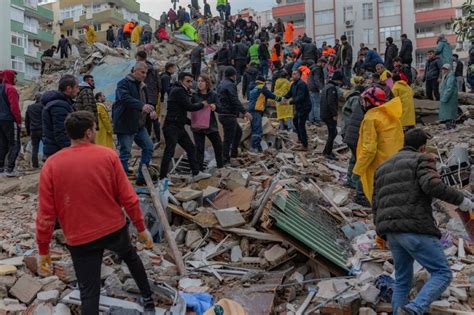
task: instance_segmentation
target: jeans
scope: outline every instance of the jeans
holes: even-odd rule
[[[204,170],[203,164],[204,162],[205,140],[206,136],[210,141],[214,151],[217,167],[218,168],[223,168],[222,141],[220,135],[218,131],[207,134],[195,132],[193,133],[196,149],[196,157],[198,165],[200,170]]]
[[[345,86],[350,86],[351,84],[351,75],[352,77],[351,69],[351,65],[343,65],[341,71],[342,69],[343,78],[343,82]]]
[[[166,178],[168,174],[171,161],[174,156],[175,152],[176,145],[179,144],[185,151],[187,155],[193,175],[197,175],[199,172],[199,167],[198,163],[196,159],[196,150],[192,141],[190,137],[185,129],[184,125],[167,122],[166,119],[163,128],[163,133],[165,140],[165,147],[160,169],[160,179]]]
[[[65,49],[61,49],[60,52],[60,57],[61,59],[66,58],[67,60],[68,56],[68,52],[67,48]]]
[[[13,121],[0,121],[0,171],[4,170],[5,164],[5,160],[8,153],[8,158],[6,170],[10,172],[14,170],[17,158],[19,154],[20,150],[20,127]]]
[[[419,314],[426,312],[433,301],[437,300],[449,285],[452,279],[452,274],[440,242],[436,236],[411,233],[388,233],[387,238],[394,261],[396,278],[392,300],[392,308],[395,312],[400,307],[405,306]],[[415,260],[421,265],[430,273],[430,277],[413,301],[408,304],[408,296],[412,287],[413,273],[413,264]]]
[[[312,106],[312,109],[309,115],[309,121],[314,122],[319,122],[321,121],[320,116],[320,93],[318,92],[309,92]]]
[[[255,149],[259,151],[262,151],[261,143],[263,131],[262,124],[262,112],[254,111],[255,112],[251,112],[252,116],[251,125],[251,143],[252,149]]]
[[[296,111],[294,119],[293,117],[293,123],[299,140],[304,147],[308,147],[308,140],[306,128],[306,122],[308,118],[308,114],[306,113],[297,112]]]
[[[265,78],[267,78],[268,73],[269,69],[269,61],[267,60],[260,60],[260,66],[259,71],[260,69],[260,75],[261,75]]]
[[[238,125],[237,117],[232,115],[219,115],[219,120],[223,128],[224,133],[223,150],[223,155],[224,163],[228,163],[230,161],[230,157],[238,157],[238,147],[240,143],[242,135],[242,130],[239,124]]]
[[[201,72],[201,63],[192,63],[192,66],[191,70],[194,80],[197,80]]]
[[[290,130],[290,131],[294,129],[293,123],[293,119],[291,118],[287,118],[286,120],[284,119],[279,120],[279,130],[286,130],[284,129]],[[285,122],[286,124],[286,129],[285,126]]]
[[[99,314],[99,304],[101,284],[101,268],[104,250],[110,250],[116,253],[125,262],[143,297],[150,297],[152,294],[146,273],[142,262],[131,243],[127,225],[117,231],[89,243],[77,246],[68,246],[72,259],[79,287],[81,300],[81,315],[92,315]]]
[[[39,166],[38,156],[39,148],[40,143],[42,139],[42,131],[32,131],[31,133],[32,153],[32,167],[34,168],[38,168]]]
[[[436,78],[434,79],[432,79],[426,80],[426,95],[428,99],[433,100],[433,92],[434,94],[435,100],[438,101],[440,100],[439,85],[438,79]]]
[[[123,168],[128,175],[129,171],[128,162],[131,156],[132,145],[134,141],[142,150],[141,158],[139,168],[137,179],[142,180],[143,176],[141,169],[143,164],[148,166],[151,161],[153,152],[153,144],[147,131],[145,127],[141,127],[136,134],[118,134],[117,137],[119,148],[119,155]]]
[[[324,121],[328,129],[328,136],[326,144],[324,149],[323,154],[327,155],[332,154],[333,147],[334,141],[337,135],[337,121],[333,119],[329,118],[331,119],[325,119]]]

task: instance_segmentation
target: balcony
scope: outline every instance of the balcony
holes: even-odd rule
[[[27,34],[29,39],[35,39],[40,41],[44,43],[53,43],[54,41],[54,37],[51,31],[42,29],[40,28],[36,28],[36,34],[32,28],[25,27],[25,25],[24,24],[24,29],[26,34]]]
[[[421,37],[417,36],[416,41],[416,48],[419,49],[424,49],[435,48],[437,45],[436,40],[437,42],[437,35],[430,37]],[[451,35],[446,35],[446,38],[451,45],[455,45],[457,41],[456,39],[456,35],[454,34],[449,34]]]
[[[416,23],[423,23],[437,21],[449,21],[456,16],[456,8],[441,8],[437,9],[433,9],[425,11],[417,11],[415,14],[415,19]]]
[[[114,1],[108,0],[94,0],[93,3],[95,4],[114,3],[116,7],[122,7],[132,12],[139,12],[140,8],[140,4],[135,0],[112,0]],[[61,4],[61,9],[72,6],[79,5],[90,6],[92,1],[76,0],[68,0],[67,5],[65,4]],[[13,0],[16,1],[20,1],[18,0]],[[163,0],[158,0],[161,1]]]
[[[274,18],[282,17],[291,16],[305,15],[305,6],[304,2],[300,2],[296,3],[293,3],[279,6],[275,7],[272,8],[272,13]]]
[[[63,20],[63,25],[66,29],[70,29],[74,26],[81,26],[84,24],[88,24],[88,22],[92,21],[95,23],[101,23],[108,22],[114,24],[120,24],[126,22],[121,12],[115,9],[110,9],[98,13],[94,13],[92,19],[86,19],[86,15],[81,15],[78,19],[70,18]]]

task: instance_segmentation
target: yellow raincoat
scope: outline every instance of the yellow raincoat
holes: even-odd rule
[[[140,41],[142,30],[142,26],[138,24],[137,24],[133,30],[131,34],[131,42],[137,45],[141,42]]]
[[[411,87],[403,80],[395,81],[392,91],[395,97],[400,97],[402,105],[402,116],[400,120],[403,127],[408,126],[414,126],[416,123],[415,112],[414,97],[414,93]]]
[[[269,100],[269,102],[276,104],[277,116],[278,120],[284,119],[293,118],[294,114],[293,113],[293,105],[290,105],[287,101],[283,103],[277,103],[273,100]],[[291,88],[291,84],[289,80],[285,78],[280,78],[275,81],[274,95],[282,97],[285,96]]]
[[[90,45],[94,44],[96,42],[97,38],[96,32],[92,26],[89,26],[86,31],[86,37],[85,35],[86,42]]]
[[[99,129],[96,135],[95,142],[96,144],[111,148],[114,148],[113,138],[112,137],[113,133],[113,129],[110,117],[104,104],[100,103],[97,103],[98,120],[99,124]]]
[[[402,106],[400,98],[397,97],[378,107],[370,109],[365,115],[359,131],[359,138],[357,148],[357,159],[352,173],[359,175],[363,188],[364,193],[368,200],[372,201],[374,182],[374,178],[376,170],[382,163],[396,153],[403,147],[404,139],[404,135],[400,120],[402,113]]]
[[[381,73],[383,74],[380,74],[380,79],[381,81],[385,81],[390,77],[392,76],[391,72],[386,69]]]

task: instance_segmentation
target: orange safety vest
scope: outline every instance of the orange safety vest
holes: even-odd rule
[[[132,33],[132,32],[134,28],[134,24],[133,22],[129,22],[124,25],[124,30],[122,30],[126,33]]]
[[[326,55],[334,54],[335,56],[336,52],[334,48],[325,48],[322,53],[323,56],[328,56]]]
[[[300,71],[301,69],[302,73],[301,79],[306,83],[307,83],[309,75],[310,75],[311,71],[307,66],[300,66],[299,69]]]
[[[272,48],[271,53],[271,61],[274,62],[279,61],[283,61],[283,48],[281,44],[280,45],[280,55],[278,58],[276,51],[275,44]]]

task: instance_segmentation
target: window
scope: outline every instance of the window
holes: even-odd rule
[[[333,46],[334,44],[334,40],[335,38],[333,34],[326,34],[328,35],[324,35],[316,36],[315,39],[317,47],[322,47],[323,42],[326,41],[327,44]]]
[[[375,44],[374,33],[374,29],[364,29],[363,32],[363,42],[367,45],[371,45]]]
[[[60,11],[62,20],[70,18],[74,18],[78,19],[80,16],[84,14],[84,6],[82,5],[78,5],[74,6],[65,8]]]
[[[10,7],[11,16],[11,20],[18,21],[16,22],[24,23],[24,11],[21,10],[14,7]]]
[[[317,25],[330,24],[334,23],[334,10],[325,10],[321,11],[317,11],[315,14],[316,23]]]
[[[101,12],[101,4],[93,4],[92,9],[94,14],[95,13]]]
[[[391,16],[400,14],[400,5],[399,0],[379,0],[379,16],[382,17]]]
[[[101,24],[94,24],[93,27],[94,25],[94,29],[97,33],[97,31],[101,31]]]
[[[83,28],[79,28],[77,32],[78,32],[78,35],[83,35],[84,33],[84,29]]]
[[[416,63],[417,67],[420,67],[421,65],[423,68],[426,60],[426,55],[424,54],[416,54]]]
[[[349,21],[354,20],[353,8],[352,4],[351,6],[348,6],[344,7],[343,11],[344,21]]]
[[[122,13],[124,20],[131,21],[129,20],[133,20],[137,21],[138,19],[138,14],[136,13],[132,13],[127,10],[123,8],[122,9]]]
[[[23,29],[29,32],[37,34],[39,26],[39,24],[38,20],[30,17],[25,17],[24,26],[23,24]]]
[[[352,47],[354,44],[354,31],[352,30],[350,31],[346,31],[345,30],[344,35],[346,35],[348,41],[351,45]]]
[[[15,32],[11,32],[11,43],[16,46],[20,47],[25,48],[25,38],[23,34],[17,33]]]
[[[385,43],[385,41],[387,37],[391,37],[395,39],[393,40],[397,40],[400,37],[401,33],[401,26],[392,26],[390,27],[380,28],[380,43]]]
[[[373,3],[363,3],[363,20],[368,20],[373,19]]]
[[[11,56],[12,66],[13,70],[15,70],[19,72],[24,72],[25,70],[25,62],[24,58],[15,56]]]
[[[68,29],[67,31],[66,29],[66,36],[69,37],[73,36],[73,30],[72,29]]]

